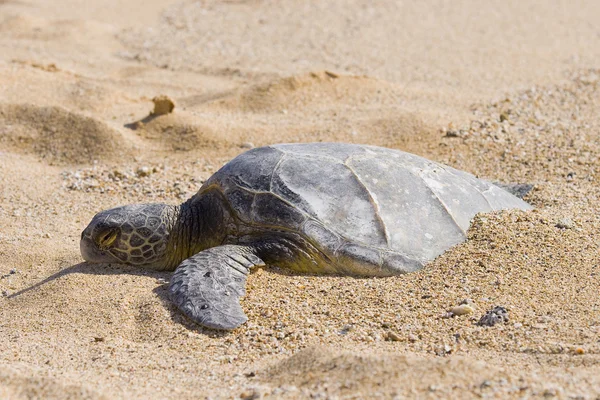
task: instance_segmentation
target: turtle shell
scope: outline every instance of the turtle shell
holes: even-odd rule
[[[530,205],[497,186],[469,174],[406,152],[371,146],[336,143],[313,143],[309,144],[280,144],[254,149],[240,155],[224,166],[207,181],[200,192],[209,187],[218,187],[236,216],[247,225],[268,229],[298,233],[338,263],[356,264],[349,269],[356,271],[356,265],[371,264],[386,268],[386,264],[404,265],[405,271],[417,269],[452,246],[465,240],[471,219],[478,213],[506,209],[531,209]]]

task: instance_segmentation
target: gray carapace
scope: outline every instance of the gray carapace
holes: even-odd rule
[[[379,147],[337,143],[313,143],[309,144],[280,144],[251,150],[235,158],[213,175],[192,198],[179,206],[160,204],[129,205],[99,212],[82,234],[81,253],[88,262],[121,263],[159,269],[174,270],[169,289],[171,300],[188,316],[201,325],[218,329],[233,329],[247,320],[238,300],[244,293],[246,278],[253,267],[271,264],[302,272],[367,276],[390,276],[416,271],[452,246],[465,240],[471,220],[476,213],[507,209],[531,209],[530,205],[507,191],[472,175],[409,153]]]

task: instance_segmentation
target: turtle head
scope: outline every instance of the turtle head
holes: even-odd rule
[[[84,259],[89,262],[100,263],[116,263],[143,266],[156,269],[166,268],[169,233],[173,226],[178,207],[164,204],[139,204],[119,207],[103,211],[95,215],[90,223],[82,233],[80,245],[81,253]]]

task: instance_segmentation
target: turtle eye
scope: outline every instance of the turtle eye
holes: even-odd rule
[[[103,248],[107,248],[108,247],[114,242],[116,238],[118,233],[116,229],[112,229],[99,235],[97,241],[98,245]]]

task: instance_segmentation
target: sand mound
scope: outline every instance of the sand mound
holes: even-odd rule
[[[128,147],[119,133],[102,122],[86,116],[68,111],[60,107],[40,107],[27,104],[0,105],[0,121],[1,131],[0,140],[12,150],[27,153],[34,153],[50,164],[83,164],[90,163],[96,160],[110,160],[123,156]]]
[[[277,78],[244,89],[228,98],[218,100],[216,103],[225,107],[248,112],[293,112],[301,109],[326,107],[332,104],[357,107],[376,103],[381,107],[399,102],[399,96],[393,84],[362,76],[341,75],[330,71],[319,71],[282,78]]]
[[[138,136],[151,142],[168,151],[190,151],[209,147],[212,149],[219,149],[228,146],[228,138],[216,133],[214,129],[198,123],[198,119],[191,117],[179,112],[176,112],[168,114],[160,115],[151,114],[141,120],[125,125],[128,128],[133,130]]]
[[[222,132],[234,143],[250,142],[258,146],[282,141],[283,131],[288,142],[338,141],[405,147],[410,141],[422,139],[423,135],[430,136],[435,130],[430,123],[425,123],[422,117],[404,107],[407,102],[400,87],[392,83],[364,76],[341,75],[330,71],[320,71],[280,78],[272,78],[255,85],[247,86],[201,105],[199,109],[210,112],[209,118],[226,116],[229,120]]]
[[[278,385],[285,392],[297,395],[293,390],[294,385],[305,396],[315,391],[336,393],[338,396],[351,398],[358,389],[375,397],[392,396],[410,397],[416,393],[430,392],[439,396],[460,388],[463,394],[470,391],[475,392],[483,381],[497,381],[501,378],[507,379],[497,369],[489,366],[482,362],[472,361],[459,357],[449,359],[420,357],[413,355],[383,355],[370,353],[338,351],[322,346],[317,346],[300,351],[291,357],[270,367],[258,376],[271,385]],[[476,382],[469,381],[465,376],[476,376]]]
[[[51,106],[58,105],[70,111],[77,113],[84,113],[106,121],[114,117],[124,119],[130,110],[135,111],[139,101],[138,97],[131,96],[125,91],[118,87],[118,84],[109,85],[104,82],[99,83],[92,78],[83,77],[62,68],[62,65],[49,62],[37,62],[30,59],[14,59],[10,64],[0,65],[0,85],[4,89],[0,94],[0,103],[9,104],[26,104],[38,106]]]
[[[106,399],[108,398],[95,392],[85,387],[77,385],[63,384],[42,376],[31,368],[27,368],[13,364],[8,367],[0,366],[0,398],[17,400],[18,399],[62,399],[66,400],[73,399]]]

